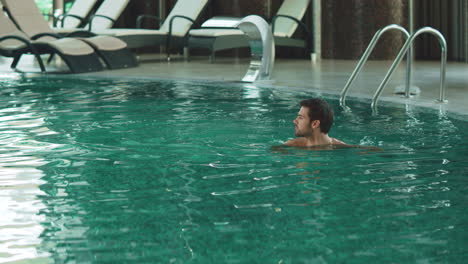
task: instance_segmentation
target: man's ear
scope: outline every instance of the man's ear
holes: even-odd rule
[[[314,128],[319,128],[320,126],[320,120],[315,120],[311,122],[311,127]]]

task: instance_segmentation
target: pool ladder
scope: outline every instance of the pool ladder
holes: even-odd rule
[[[380,38],[384,33],[390,30],[398,30],[402,32],[406,38],[406,41],[394,60],[391,66],[375,93],[372,100],[371,106],[374,111],[376,109],[378,100],[383,90],[393,73],[405,54],[406,53],[407,60],[406,67],[405,93],[405,97],[410,98],[411,69],[412,61],[413,60],[410,47],[418,36],[424,33],[430,33],[434,35],[438,38],[441,49],[440,87],[439,98],[437,102],[443,103],[447,102],[445,99],[445,80],[446,72],[447,50],[446,42],[444,37],[440,32],[433,28],[429,27],[423,27],[411,35],[409,34],[407,30],[400,26],[395,24],[391,24],[377,31],[351,75],[341,93],[340,100],[340,105],[345,108],[346,96],[351,85],[357,76],[361,71],[370,54]]]

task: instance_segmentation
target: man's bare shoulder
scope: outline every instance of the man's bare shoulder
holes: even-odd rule
[[[332,139],[332,143],[330,144],[335,145],[348,145],[342,141],[335,138],[330,138]]]
[[[271,150],[284,152],[286,150],[285,146],[290,147],[297,147],[302,149],[313,150],[333,150],[342,149],[355,148],[362,149],[367,150],[359,154],[368,154],[368,152],[383,151],[382,149],[375,147],[370,146],[352,145],[346,143],[342,141],[335,138],[331,138],[331,143],[323,145],[315,145],[309,146],[307,138],[303,137],[294,138],[289,140],[280,146],[273,146]]]
[[[300,138],[296,138],[289,140],[288,141],[284,143],[284,145],[289,146],[298,147],[302,147],[307,146],[307,139],[303,137],[298,137]]]
[[[287,141],[287,142],[283,144],[287,146],[300,147],[310,147],[308,144],[307,138],[303,137],[298,137],[300,138],[295,138]],[[347,144],[342,141],[335,138],[331,138],[331,140],[332,140],[330,145],[341,145],[346,146]]]

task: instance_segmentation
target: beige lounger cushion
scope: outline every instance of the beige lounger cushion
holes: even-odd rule
[[[128,4],[130,0],[105,0],[99,7],[96,11],[94,15],[102,15],[117,20]],[[59,22],[58,27],[53,27],[53,31],[60,34],[70,33],[80,29],[76,27],[78,27],[79,23],[78,19],[66,18],[64,24],[64,28],[61,28]],[[97,31],[110,28],[113,26],[113,22],[111,20],[97,16],[92,19],[92,31]],[[78,0],[76,1],[70,10],[69,14],[72,14],[73,8],[75,5],[80,6],[78,3],[82,5],[84,10],[75,11],[75,13],[82,12],[80,13],[86,14],[91,11],[87,9],[89,5],[93,6],[96,0],[80,0],[82,1],[87,1],[86,3],[82,3]],[[89,29],[89,24],[86,24],[82,30],[86,30]]]
[[[49,38],[46,39],[42,38],[40,39],[31,43],[46,43],[51,46],[52,46],[64,54],[77,56],[84,55],[92,54],[94,53],[94,49],[84,42],[74,38],[64,38],[56,40],[50,41],[49,42]]]
[[[299,20],[301,20],[305,13],[310,3],[310,0],[284,0],[280,8],[277,13],[279,15],[285,15],[297,18]],[[195,37],[201,37],[212,38],[229,36],[244,35],[242,31],[237,29],[211,28],[203,28],[199,29],[194,29],[189,32],[190,36]],[[274,36],[277,37],[290,38],[294,33],[298,26],[296,22],[288,18],[280,17],[276,19]]]
[[[107,0],[102,3],[96,11],[95,15],[103,15],[111,18],[117,20],[120,15],[128,4],[129,0]],[[105,29],[113,27],[113,22],[108,19],[100,17],[95,17],[92,22],[92,31]]]
[[[70,33],[80,30],[86,30],[83,28],[84,29],[76,28],[58,28],[54,27],[53,30],[55,33],[59,34],[63,34]]]
[[[7,50],[15,50],[26,47],[26,44],[17,40],[16,40],[10,39],[12,40],[7,40],[0,42],[0,49]]]
[[[135,36],[148,35],[159,35],[163,36],[167,35],[167,32],[159,31],[161,30],[143,29],[108,29],[104,30],[101,30],[97,32],[94,32],[100,35],[109,35],[117,37],[122,36],[137,35]]]
[[[90,12],[96,2],[96,0],[75,0],[75,1],[71,7],[67,14],[71,15],[75,15],[83,18],[87,16]],[[81,23],[82,22],[78,19],[70,16],[67,16],[64,20],[63,22],[64,26],[63,28],[74,29],[72,28],[77,28]],[[61,21],[59,21],[59,26],[61,26]]]
[[[190,30],[189,34],[193,37],[215,37],[226,36],[245,35],[243,34],[245,33],[238,29],[206,29],[200,28],[202,29],[198,29]],[[279,37],[287,37],[285,33],[279,32],[275,32],[274,36]]]
[[[127,36],[145,36],[145,35],[149,36],[153,35],[158,36],[163,36],[169,33],[170,22],[171,18],[177,15],[185,16],[195,20],[201,12],[208,0],[178,0],[160,28],[161,29],[117,29],[91,30],[95,33],[105,35],[109,35],[118,37]],[[181,18],[177,18],[173,21],[172,36],[181,37],[185,36],[187,32],[192,25],[191,21]]]
[[[6,15],[2,14],[0,14],[0,36],[16,36],[21,37],[27,40],[29,40],[29,38],[22,32],[17,29],[17,28],[10,20]],[[0,42],[0,48],[5,49],[10,49],[12,50],[24,47],[26,45],[22,42],[17,40],[12,39],[8,39]]]
[[[3,5],[11,11],[14,15],[14,19],[19,25],[22,31],[31,37],[37,34],[47,32],[51,32],[50,28],[48,24],[42,16],[38,16],[35,14],[41,14],[37,6],[33,0],[2,0]]]
[[[291,16],[300,20],[302,19],[308,7],[310,0],[284,0],[280,8],[277,13],[277,15],[286,15]],[[274,35],[281,37],[286,37],[290,38],[296,30],[298,26],[296,22],[288,18],[278,17],[275,24],[275,31]]]
[[[0,49],[7,50],[15,50],[26,47],[26,44],[23,43],[16,40],[7,40],[0,43]]]
[[[194,37],[216,37],[230,35],[244,35],[244,32],[238,29],[205,29],[201,28],[203,29],[198,29],[190,30],[189,34]]]
[[[138,48],[146,46],[152,46],[157,45],[166,40],[168,34],[164,32],[156,30],[146,29],[107,29],[98,33],[100,36],[107,35],[120,39],[125,42],[128,48]]]
[[[71,55],[82,55],[91,54],[95,51],[87,44],[83,42],[76,39],[66,38],[60,39],[58,40],[54,38],[50,37],[44,37],[30,43],[47,44],[55,48],[64,54]],[[0,15],[0,36],[18,36],[24,38],[28,41],[28,37],[21,32],[17,30],[13,23],[7,20],[9,19],[3,15]],[[10,40],[6,40],[1,42],[0,47],[3,49],[9,49],[13,50],[25,47],[27,45],[17,40],[12,39]]]
[[[123,49],[127,47],[127,44],[123,41],[119,39],[113,37],[105,36],[94,36],[96,37],[86,38],[80,38],[80,40],[84,41],[91,45],[99,50],[106,51],[111,51]]]
[[[174,16],[178,15],[182,15],[190,18],[195,20],[201,12],[208,1],[209,0],[178,0],[171,11],[159,30],[165,32],[169,32],[170,21]],[[173,21],[172,35],[179,36],[185,36],[191,27],[193,23],[183,18],[175,18],[174,23]]]
[[[14,15],[15,19],[25,33],[31,37],[39,33],[54,33],[47,22],[43,18],[33,0],[1,0],[3,4],[8,3],[7,7]],[[105,36],[97,36],[80,40],[76,38],[70,38],[66,41],[67,45],[70,45],[69,49],[60,46],[60,50],[70,50],[71,54],[69,55],[77,55],[79,51],[83,51],[83,54],[91,54],[93,50],[89,45],[90,45],[101,50],[109,51],[122,49],[126,47],[126,43],[116,38]],[[56,39],[46,36],[39,39],[37,41],[47,42],[51,42]],[[75,47],[73,41],[77,42]],[[85,45],[89,47],[85,49]],[[63,52],[67,54],[69,53]]]
[[[61,52],[65,54],[72,55],[76,55],[91,54],[95,52],[90,46],[83,42],[75,39],[66,38],[58,40],[54,39],[56,38],[45,36],[36,41],[32,41],[32,43],[45,43],[55,48]],[[3,14],[0,14],[0,36],[17,36],[29,40],[28,36],[26,36],[23,32],[19,31],[10,19]],[[5,40],[0,43],[0,47],[4,49],[16,49],[21,48],[26,46],[24,43],[17,40],[11,39],[13,40]]]

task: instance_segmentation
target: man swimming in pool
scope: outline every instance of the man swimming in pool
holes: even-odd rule
[[[294,121],[295,127],[295,136],[297,137],[286,142],[284,145],[298,147],[308,147],[331,146],[335,145],[348,146],[340,140],[327,136],[333,123],[334,115],[333,110],[327,102],[318,98],[312,98],[300,102],[301,107],[297,117]]]

